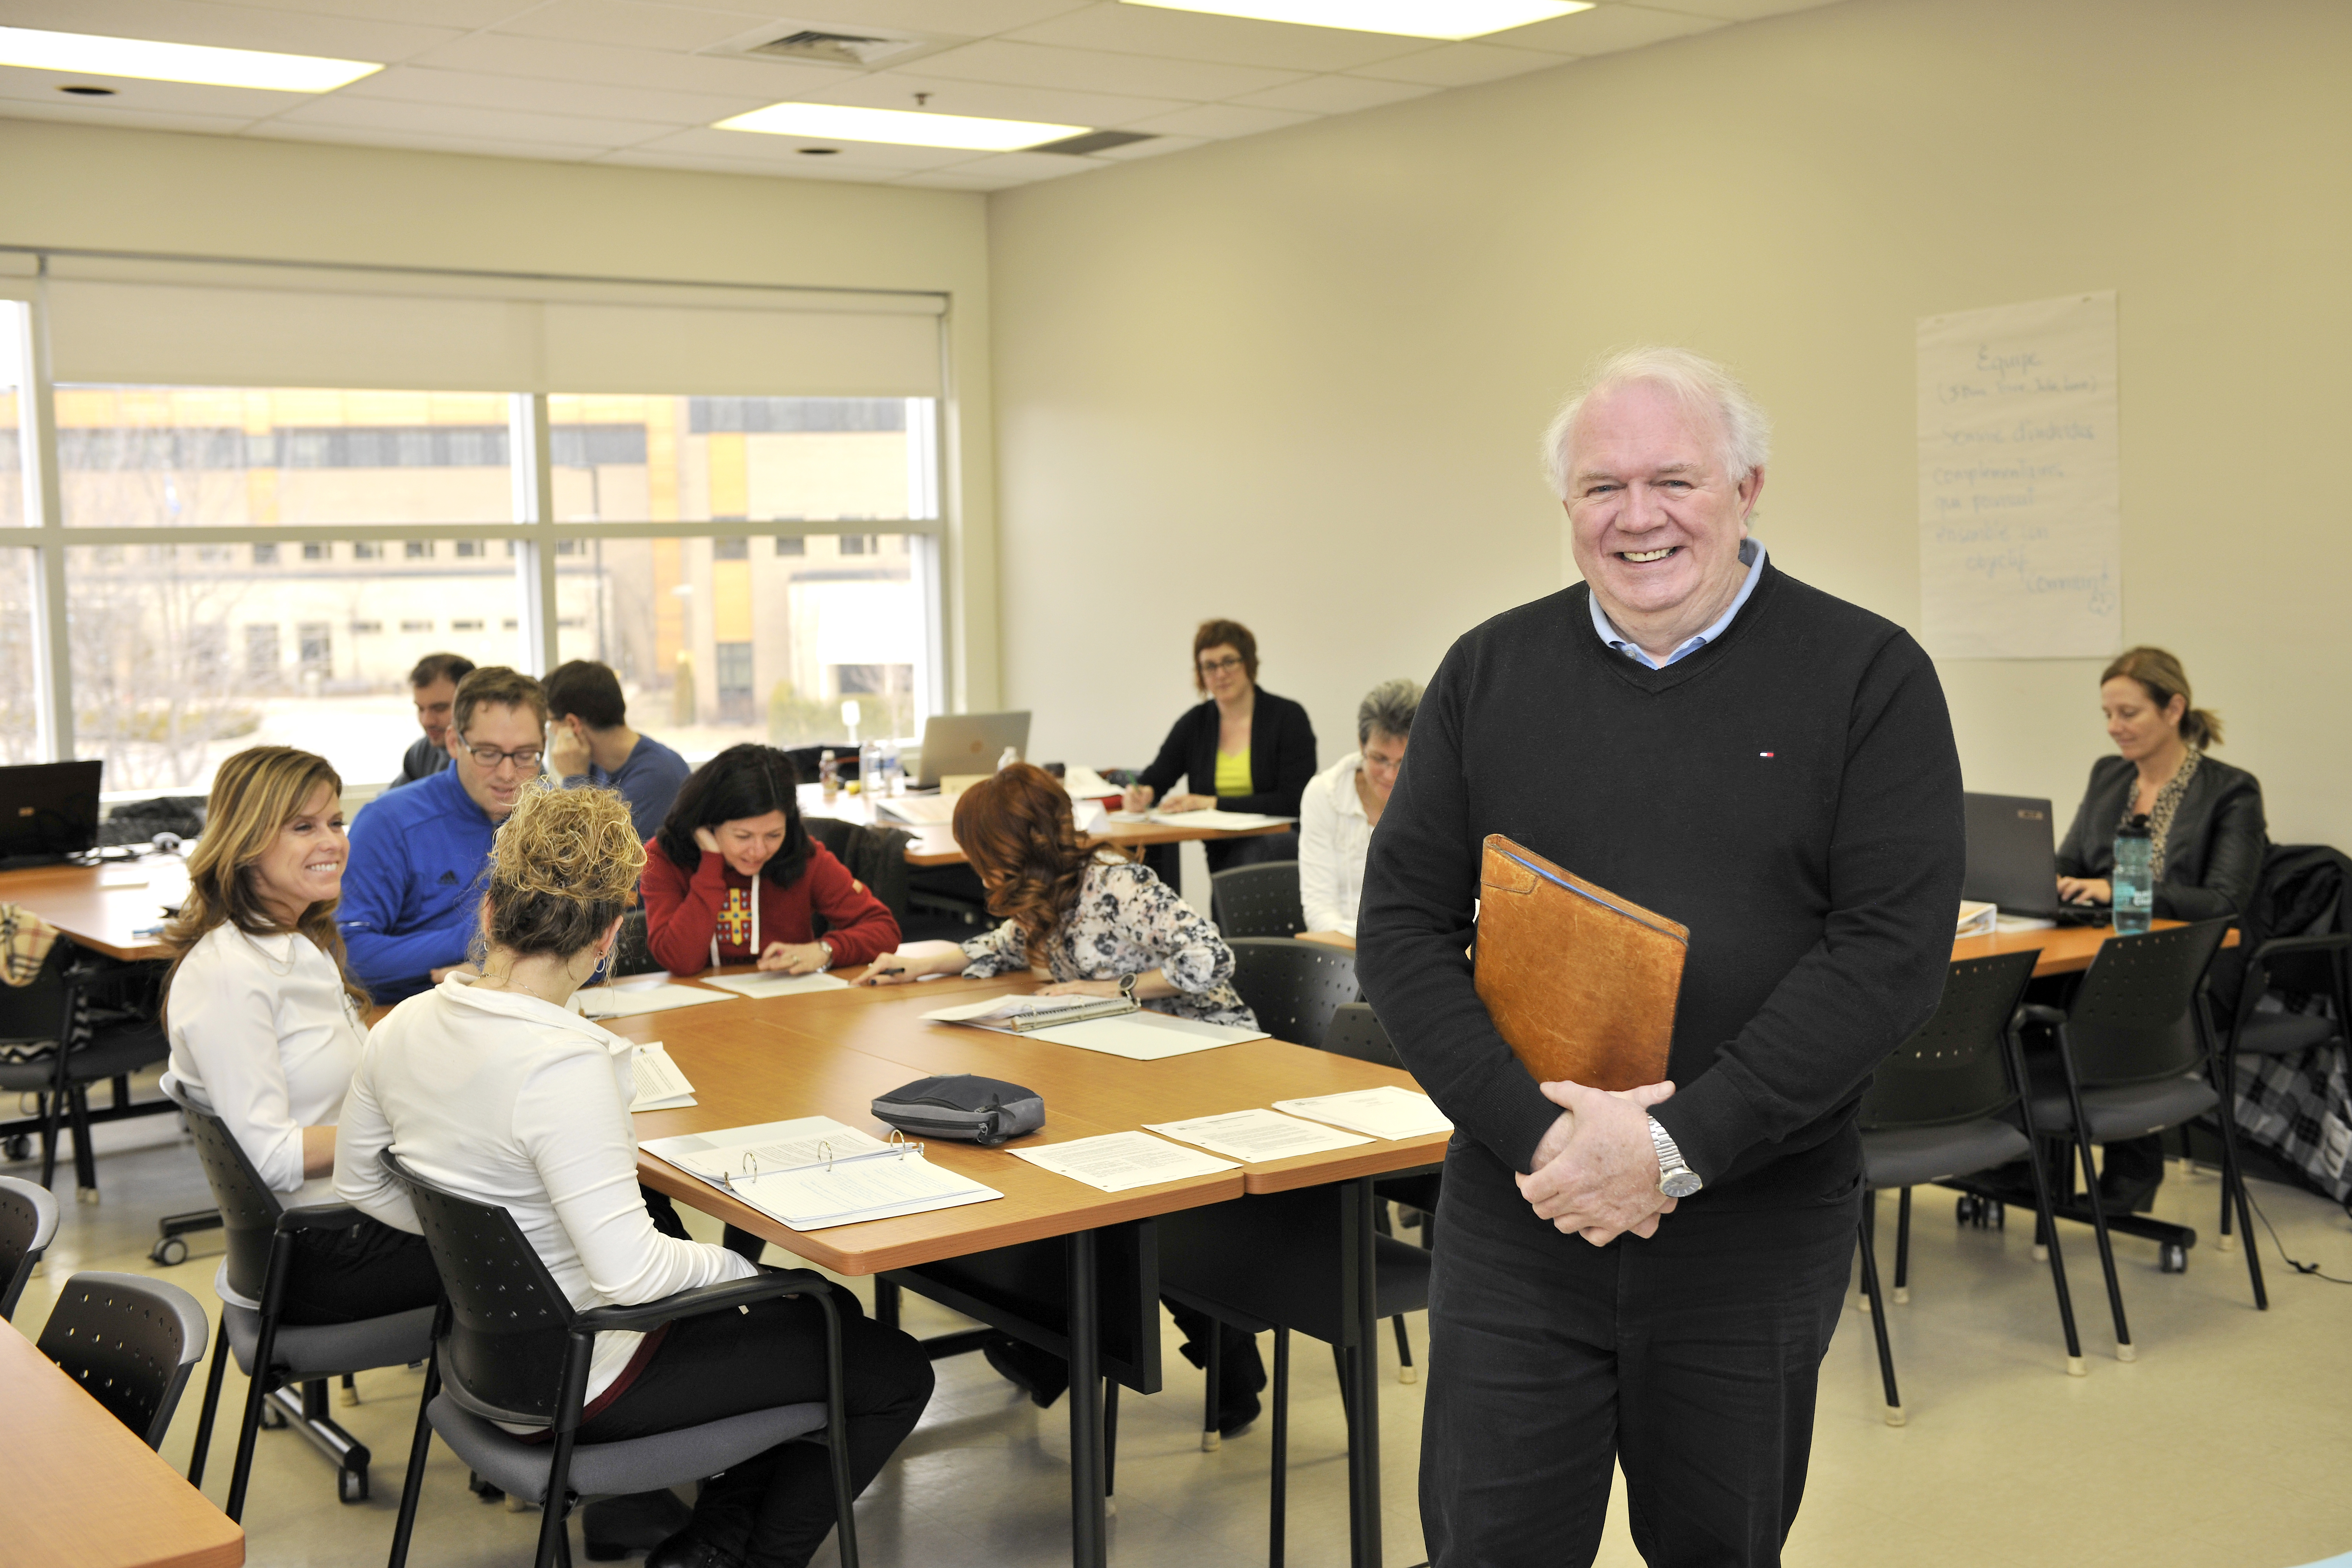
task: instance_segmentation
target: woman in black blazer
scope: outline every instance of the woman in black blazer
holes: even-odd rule
[[[1193,648],[1195,685],[1206,700],[1185,712],[1172,727],[1157,757],[1127,791],[1124,805],[1129,811],[1147,810],[1156,800],[1165,810],[1182,811],[1213,808],[1297,817],[1303,790],[1316,772],[1316,741],[1305,707],[1256,687],[1258,659],[1255,636],[1238,622],[1213,618],[1197,628]],[[1212,872],[1237,865],[1296,858],[1297,840],[1294,833],[1205,844]],[[1187,782],[1186,793],[1167,794],[1181,776]]]
[[[2142,647],[2120,655],[2102,674],[2101,703],[2117,754],[2095,763],[2084,796],[2057,855],[2057,891],[2063,900],[2084,904],[2111,904],[2115,832],[2128,816],[2146,816],[2151,829],[2155,916],[2185,921],[2236,917],[2245,910],[2255,889],[2268,844],[2261,789],[2254,775],[2208,757],[2205,749],[2222,740],[2219,715],[2192,706],[2188,678],[2179,659],[2163,649]],[[2161,1137],[2108,1143],[2101,1181],[2102,1203],[2119,1212],[2147,1207],[2162,1177]]]

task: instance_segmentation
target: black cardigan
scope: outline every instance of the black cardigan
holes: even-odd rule
[[[2154,892],[2154,914],[2159,918],[2189,921],[2237,916],[2245,912],[2259,879],[2268,842],[2260,784],[2252,774],[2207,756],[2202,759],[2177,809],[2166,841],[2164,874]],[[2075,878],[2112,879],[2114,833],[2137,786],[2136,764],[2117,754],[2095,763],[2084,796],[2056,857],[2059,875]]]
[[[1253,794],[1220,799],[1221,808],[1284,816],[1298,816],[1304,788],[1316,773],[1316,738],[1307,711],[1301,704],[1260,689],[1255,693],[1251,729],[1250,764]],[[1220,731],[1219,709],[1213,700],[1206,700],[1187,710],[1172,727],[1155,759],[1137,781],[1152,788],[1155,800],[1165,795],[1179,777],[1186,777],[1191,793],[1215,796],[1216,757]]]

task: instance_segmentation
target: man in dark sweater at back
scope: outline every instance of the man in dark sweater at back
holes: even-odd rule
[[[1403,772],[1371,846],[1360,914],[1359,974],[1405,1061],[1458,1127],[1444,1168],[1421,1488],[1424,1533],[1438,1566],[1590,1563],[1598,1548],[1614,1466],[1622,1465],[1634,1542],[1651,1564],[1775,1564],[1803,1492],[1820,1363],[1843,1308],[1861,1187],[1854,1106],[1874,1068],[1933,1013],[1949,958],[1963,861],[1959,769],[1944,700],[1929,659],[1899,626],[1780,574],[1746,530],[1765,475],[1767,422],[1727,371],[1684,351],[1647,348],[1606,362],[1547,433],[1546,465],[1567,510],[1583,584],[1497,616],[1457,641],[1429,686]],[[1614,1096],[1566,1082],[1538,1085],[1508,1051],[1475,993],[1469,959],[1483,837],[1496,832],[1691,931],[1665,1083]]]

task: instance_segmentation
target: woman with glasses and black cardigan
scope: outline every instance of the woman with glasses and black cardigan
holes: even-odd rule
[[[1170,731],[1158,755],[1125,793],[1124,809],[1139,813],[1157,804],[1167,811],[1215,809],[1297,817],[1303,792],[1316,772],[1316,738],[1305,707],[1256,686],[1259,664],[1255,636],[1237,621],[1213,618],[1200,625],[1193,640],[1194,682],[1205,700],[1183,714]],[[1212,872],[1234,866],[1296,858],[1299,842],[1294,833],[1204,844]],[[1185,793],[1168,794],[1181,776],[1188,784]]]

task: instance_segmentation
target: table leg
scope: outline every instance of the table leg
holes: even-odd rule
[[[1355,1322],[1354,1344],[1348,1359],[1353,1384],[1348,1457],[1352,1568],[1379,1568],[1382,1561],[1378,1352],[1379,1332],[1373,1215],[1377,1202],[1370,1177],[1351,1183],[1340,1206],[1342,1220],[1352,1230],[1352,1245],[1343,1247],[1342,1255],[1349,1260]]]
[[[1079,1231],[1069,1237],[1068,1289],[1069,1409],[1071,1443],[1072,1552],[1073,1568],[1104,1568],[1107,1559],[1104,1460],[1103,1396],[1100,1370],[1100,1329],[1097,1293],[1097,1237],[1090,1231]]]

